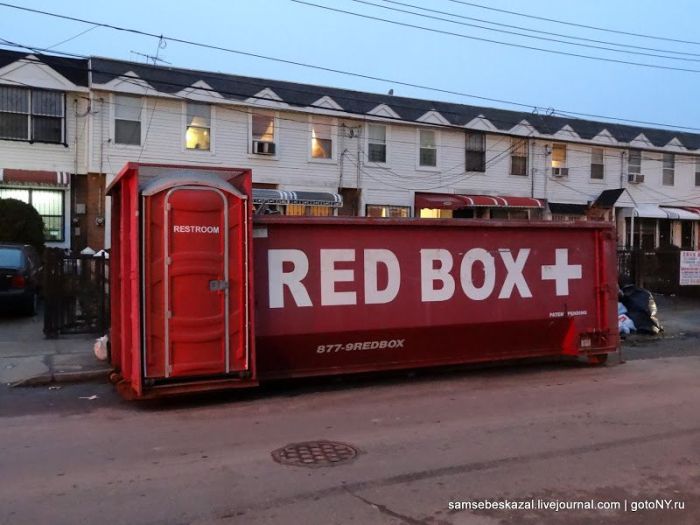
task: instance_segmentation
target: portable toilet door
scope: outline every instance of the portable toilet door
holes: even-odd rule
[[[248,197],[220,177],[194,171],[157,178],[150,182],[142,191],[143,228],[143,273],[145,281],[143,288],[143,359],[145,380],[241,374],[249,369],[250,341],[248,328],[250,313],[248,286]]]

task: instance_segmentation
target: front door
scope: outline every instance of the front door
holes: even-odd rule
[[[165,199],[165,277],[164,281],[165,325],[165,377],[208,375],[231,372],[229,325],[229,238],[227,197],[221,190],[213,188],[186,186],[169,190]]]

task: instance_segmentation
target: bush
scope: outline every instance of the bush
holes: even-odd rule
[[[42,253],[44,248],[44,226],[42,218],[39,214],[31,205],[15,199],[0,199],[0,242],[7,242],[29,244],[35,247],[39,253]]]

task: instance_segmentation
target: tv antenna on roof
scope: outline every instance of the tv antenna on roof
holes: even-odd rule
[[[138,52],[131,50],[130,53],[136,55],[138,55],[145,58],[148,62],[152,62],[153,65],[157,65],[157,63],[163,63],[168,65],[172,65],[172,63],[165,60],[156,56]]]

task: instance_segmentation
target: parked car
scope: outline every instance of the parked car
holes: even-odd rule
[[[37,314],[38,298],[41,286],[41,278],[42,268],[41,261],[36,251],[32,246],[26,245],[5,243],[0,245],[0,307],[5,311],[23,313],[27,315],[33,315]]]

